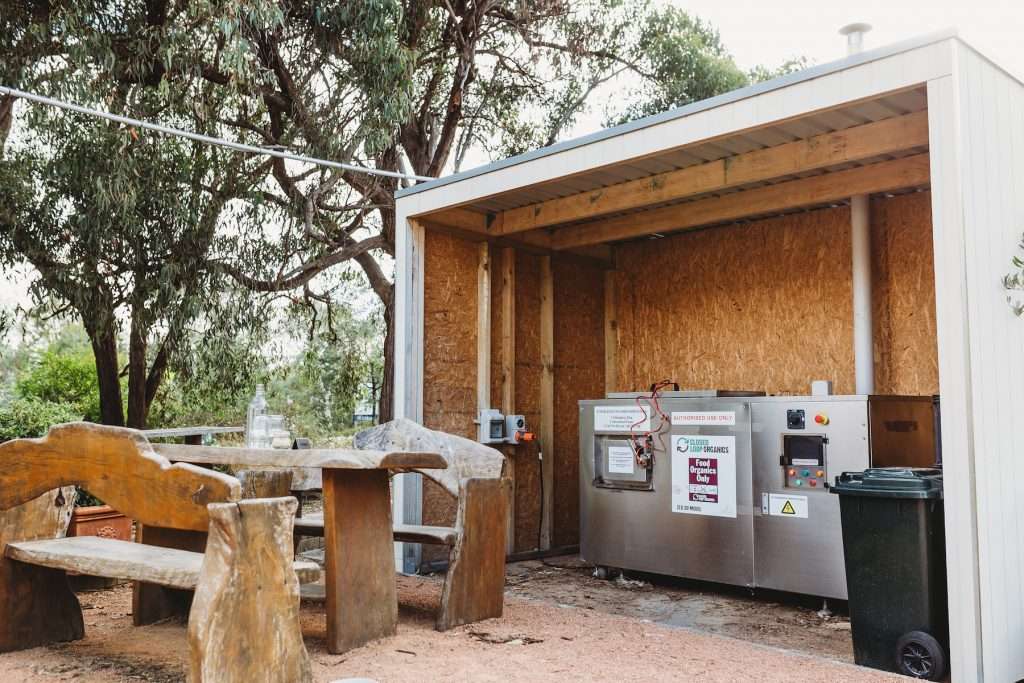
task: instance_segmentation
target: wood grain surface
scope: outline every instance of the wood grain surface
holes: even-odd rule
[[[76,640],[84,637],[84,625],[80,606],[63,571],[30,566],[5,558],[0,553],[0,652],[29,648],[46,643]],[[0,513],[0,549],[12,542],[62,538],[66,533],[76,497],[75,488],[69,487],[48,491],[27,502]]]
[[[392,635],[397,631],[397,600],[392,535],[390,485],[387,472],[383,470],[352,471],[324,469],[325,571],[327,625],[327,648],[331,653],[340,654],[374,640]]]
[[[451,554],[451,559],[442,594],[442,603],[437,625],[438,630],[446,630],[456,626],[502,615],[505,579],[505,553],[508,511],[507,506],[509,481],[502,479],[471,479],[466,481],[460,496],[457,523],[458,537]]]
[[[172,465],[164,458],[156,454],[143,436],[135,430],[84,423],[72,423],[51,427],[46,437],[39,439],[17,439],[0,444],[0,509],[7,509],[26,502],[56,487],[76,484],[128,516],[142,523],[202,531],[207,529],[209,521],[206,505],[211,502],[239,500],[241,487],[235,478],[187,464]]]
[[[312,680],[311,665],[302,637],[299,619],[299,585],[293,565],[292,524],[298,501],[288,498],[246,500],[210,506],[210,534],[188,623],[189,683],[304,683]]]
[[[155,452],[174,462],[249,467],[311,467],[327,469],[391,469],[395,470],[416,469],[442,469],[446,467],[445,460],[436,452],[410,451],[386,451],[347,449],[251,449],[235,447],[213,447],[176,444],[153,444]]]

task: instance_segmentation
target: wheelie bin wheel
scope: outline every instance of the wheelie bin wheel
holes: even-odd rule
[[[946,673],[946,655],[943,647],[934,637],[924,631],[913,631],[905,634],[898,640],[896,648],[896,659],[900,673],[912,677],[932,681],[942,680]]]

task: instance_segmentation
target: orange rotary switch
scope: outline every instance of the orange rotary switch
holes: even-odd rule
[[[818,413],[814,419],[817,424],[822,425],[829,425],[829,419],[827,415],[823,413]]]
[[[532,432],[522,431],[516,431],[514,435],[514,439],[516,443],[531,442],[535,440],[535,436]]]

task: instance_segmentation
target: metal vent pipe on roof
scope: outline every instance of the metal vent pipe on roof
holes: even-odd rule
[[[856,393],[871,395],[874,391],[873,317],[872,304],[872,284],[870,218],[870,203],[868,195],[851,196],[852,287],[853,293],[853,326]],[[853,23],[840,28],[839,33],[847,37],[847,51],[850,55],[862,52],[864,45],[864,35],[873,28],[868,23]]]
[[[850,55],[863,51],[864,45],[864,35],[873,28],[870,24],[860,22],[858,23],[852,23],[844,26],[839,30],[839,34],[847,36],[847,54]]]

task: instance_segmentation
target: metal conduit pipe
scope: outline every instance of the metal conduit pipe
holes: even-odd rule
[[[852,274],[853,304],[853,324],[856,394],[874,394],[873,320],[872,301],[872,279],[870,225],[870,208],[868,195],[859,195],[851,198]]]

